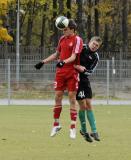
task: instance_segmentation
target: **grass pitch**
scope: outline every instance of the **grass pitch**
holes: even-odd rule
[[[0,106],[0,160],[131,160],[131,106],[96,106],[94,109],[97,122],[97,126],[101,138],[101,142],[96,142],[90,143],[86,142],[83,138],[79,133],[79,119],[77,125],[77,139],[73,140],[69,138],[69,128],[70,122],[69,111],[69,107],[64,107],[61,117],[61,122],[62,128],[59,134],[54,137],[53,138],[49,136],[53,121],[52,114],[52,107],[34,106]],[[89,125],[88,126],[88,130],[90,130]]]

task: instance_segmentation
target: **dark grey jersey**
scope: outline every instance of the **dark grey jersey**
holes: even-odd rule
[[[95,69],[97,65],[99,60],[99,56],[97,52],[93,52],[89,49],[88,45],[85,45],[84,43],[83,49],[80,55],[80,65],[84,66],[87,70],[87,72],[81,73],[80,74],[80,79],[87,78],[88,78],[89,75],[94,72]]]

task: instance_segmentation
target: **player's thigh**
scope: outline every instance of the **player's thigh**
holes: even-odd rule
[[[66,88],[66,82],[63,76],[56,76],[54,83],[54,89],[57,91],[64,91]]]
[[[63,95],[64,92],[62,91],[55,91],[55,99],[56,105],[60,105],[62,103]]]
[[[67,82],[67,87],[68,91],[77,91],[78,87],[78,80],[76,76],[75,75],[71,77],[72,78],[67,79],[66,84]]]
[[[85,110],[86,108],[86,99],[82,99],[84,100],[77,100],[78,104],[79,104],[79,108],[82,110]]]
[[[85,91],[85,87],[87,86],[83,85],[84,84],[80,82],[79,85],[76,96],[76,100],[82,100],[86,98]]]
[[[90,84],[90,82],[89,81],[85,82],[82,82],[82,80],[79,84],[78,91],[77,92],[76,99],[79,100],[88,99],[86,98],[92,99],[92,90]]]
[[[75,103],[76,101],[76,91],[69,91],[68,94],[69,99],[70,103]]]
[[[86,98],[86,109],[91,110],[93,109],[92,103],[92,99],[90,98]]]

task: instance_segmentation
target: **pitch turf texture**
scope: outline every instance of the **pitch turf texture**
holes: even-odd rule
[[[95,106],[95,114],[97,121],[97,126],[99,129],[101,140],[100,142],[87,143],[79,133],[79,120],[77,126],[77,139],[73,140],[69,138],[69,126],[70,122],[69,111],[69,107],[65,106],[62,113],[61,118],[62,129],[59,134],[54,137],[53,138],[49,136],[53,121],[52,116],[52,107],[34,106],[0,106],[0,160],[131,160],[131,106]]]

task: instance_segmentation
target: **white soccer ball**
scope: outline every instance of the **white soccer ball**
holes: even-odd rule
[[[70,20],[66,17],[64,16],[60,16],[56,19],[55,23],[56,27],[60,30],[62,30],[67,27],[68,27],[69,21]]]

